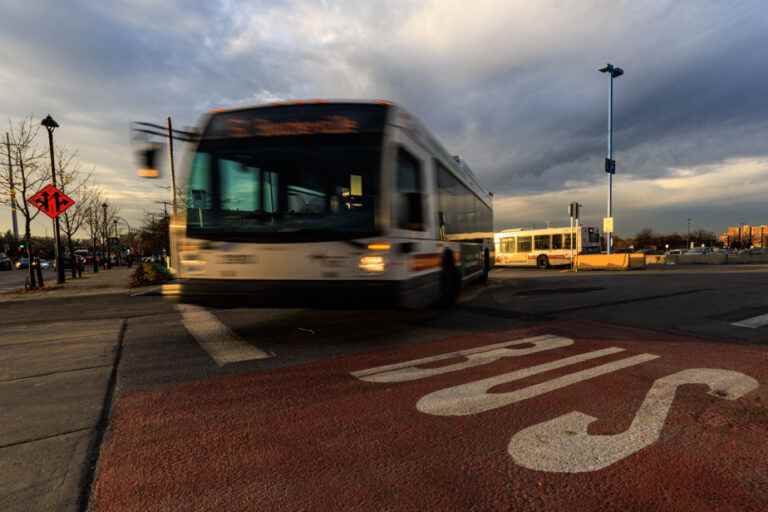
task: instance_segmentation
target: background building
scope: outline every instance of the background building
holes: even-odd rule
[[[768,247],[768,225],[756,225],[742,224],[737,226],[731,226],[720,236],[720,240],[725,246],[733,248]]]

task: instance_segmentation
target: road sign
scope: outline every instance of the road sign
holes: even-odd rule
[[[580,215],[580,207],[581,205],[577,202],[572,202],[569,206],[569,216],[572,218],[578,219]]]
[[[37,193],[28,199],[28,202],[35,206],[48,216],[54,219],[70,207],[75,204],[75,201],[50,183]]]
[[[614,227],[614,221],[613,217],[607,217],[603,218],[603,232],[606,233],[613,233]]]
[[[615,160],[606,158],[605,161],[605,172],[611,174],[615,174],[616,167],[616,163]]]

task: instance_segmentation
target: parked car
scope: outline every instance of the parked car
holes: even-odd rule
[[[0,270],[10,271],[13,267],[12,263],[9,257],[4,253],[0,253]]]
[[[75,254],[83,258],[86,264],[92,264],[93,260],[93,257],[89,250],[85,249],[79,249],[74,251],[74,255]]]
[[[41,259],[40,261],[40,265],[41,269],[46,270],[51,269],[52,267],[52,265],[50,261],[46,259]]]
[[[68,255],[62,257],[62,268],[67,269],[72,269],[72,258]],[[81,267],[84,267],[85,263],[85,258],[76,254],[75,255],[76,261],[78,261]],[[56,269],[56,263],[55,260],[52,266],[53,269]]]
[[[18,269],[25,269],[29,268],[29,259],[26,257],[22,257],[16,262],[15,267]]]
[[[684,252],[684,250],[680,249],[671,249],[673,250],[668,250],[665,254],[669,256],[678,256],[683,254]]]

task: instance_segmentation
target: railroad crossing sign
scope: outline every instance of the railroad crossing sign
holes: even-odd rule
[[[28,202],[34,205],[44,213],[53,219],[57,217],[67,209],[76,203],[75,201],[50,183],[40,191],[28,199]]]

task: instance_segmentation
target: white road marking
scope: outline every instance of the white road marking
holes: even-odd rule
[[[624,348],[610,347],[605,349],[590,352],[527,368],[434,392],[422,397],[417,404],[417,409],[424,413],[443,416],[463,416],[487,411],[529,399],[589,379],[655,359],[660,356],[649,354],[641,354],[563,376],[518,390],[505,393],[488,393],[491,388],[538,374],[604,356],[624,351]]]
[[[353,376],[368,382],[386,383],[410,381],[479,366],[497,361],[502,358],[523,356],[539,352],[572,345],[574,340],[552,335],[543,335],[534,337],[509,341],[458,351],[446,353],[414,360],[352,372]],[[418,368],[417,366],[455,358],[464,357],[466,361],[435,368]],[[506,347],[533,344],[533,347],[512,349]]]
[[[733,322],[732,325],[740,327],[750,328],[754,329],[762,327],[768,324],[768,314],[763,314],[765,315],[761,315],[745,319],[737,322]]]
[[[588,426],[598,418],[576,411],[527,428],[515,434],[508,445],[508,452],[517,464],[537,471],[573,473],[594,471],[604,468],[629,456],[652,444],[658,440],[678,387],[687,384],[707,384],[710,388],[709,394],[731,400],[738,399],[758,387],[756,380],[739,372],[715,369],[687,369],[656,380],[648,392],[629,429],[622,433],[614,435],[588,435]]]
[[[177,307],[181,314],[184,326],[200,345],[214,360],[219,367],[227,364],[249,360],[270,358],[274,355],[266,352],[246,342],[224,324],[213,314],[202,307],[191,305],[178,305]]]

